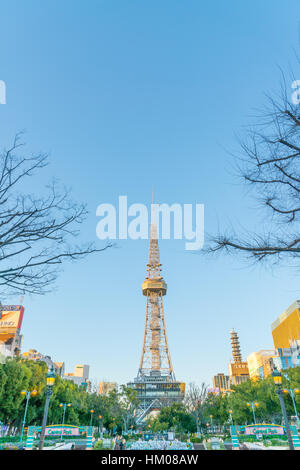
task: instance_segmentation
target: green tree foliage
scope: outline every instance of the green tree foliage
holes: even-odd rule
[[[135,413],[138,406],[138,402],[135,391],[127,387],[123,386],[119,392],[115,391],[111,392],[107,395],[98,395],[94,393],[88,393],[81,387],[68,380],[64,380],[60,377],[56,377],[50,402],[48,418],[48,424],[58,424],[62,422],[63,410],[60,404],[65,402],[72,405],[66,409],[65,423],[76,425],[90,425],[92,409],[93,425],[116,431],[120,433],[135,428]],[[252,409],[246,403],[256,402],[260,405],[255,410],[257,423],[281,423],[282,417],[279,401],[273,381],[270,377],[264,380],[248,381],[238,386],[232,386],[232,393],[223,395],[204,394],[201,402],[200,425],[202,432],[211,422],[215,425],[228,426],[230,422],[229,410],[232,410],[232,419],[236,425],[253,424],[253,418]],[[0,366],[0,421],[6,424],[10,423],[10,427],[20,429],[25,409],[26,397],[20,392],[37,390],[37,395],[30,398],[26,421],[26,425],[40,425],[42,421],[45,399],[47,367],[44,362],[26,360],[22,358],[6,359]],[[158,415],[148,419],[146,424],[153,432],[172,431],[181,433],[196,432],[197,424],[193,412],[187,403],[173,403],[172,405],[163,407]],[[300,367],[283,372],[283,390],[300,389]],[[288,416],[295,416],[293,404],[290,393],[286,393],[284,397]],[[300,415],[300,394],[295,394],[295,401]]]
[[[102,425],[108,429],[126,430],[133,419],[134,411],[137,405],[136,393],[124,386],[120,393],[112,392],[105,396],[100,396],[95,393],[88,393],[81,387],[68,380],[64,380],[57,376],[53,387],[48,416],[48,424],[58,424],[62,422],[63,410],[60,403],[68,403],[72,405],[66,409],[65,424],[82,425],[89,425],[91,421],[91,410],[93,410],[93,426],[99,426],[101,421]],[[20,429],[26,405],[26,397],[20,392],[37,390],[37,395],[30,397],[26,421],[26,425],[40,425],[42,421],[45,399],[46,377],[48,369],[44,362],[27,360],[20,358],[6,360],[0,367],[0,421],[6,424],[10,423],[11,428],[16,427]]]
[[[24,397],[20,394],[24,390],[29,390],[32,385],[33,372],[31,369],[30,361],[28,361],[28,365],[18,360],[8,360],[0,366],[0,387],[1,393],[0,398],[1,402],[0,411],[0,420],[3,422],[8,423],[12,426],[21,419]]]
[[[157,417],[148,420],[148,427],[154,432],[168,431],[183,432],[196,432],[196,424],[194,418],[187,410],[184,404],[180,403],[174,403],[169,406],[163,407]]]
[[[233,420],[238,424],[249,424],[254,422],[252,408],[246,404],[253,402],[258,403],[258,407],[255,408],[256,421],[261,423],[264,422],[278,422],[281,418],[280,405],[279,401],[272,378],[265,379],[267,380],[248,381],[242,384],[232,387],[233,391],[228,398],[228,403],[233,412]]]
[[[228,424],[230,420],[229,410],[232,410],[232,414],[233,422],[238,425],[252,424],[254,420],[252,409],[246,404],[252,402],[259,403],[255,410],[255,414],[257,423],[272,423],[281,424],[282,420],[282,416],[279,399],[276,390],[272,377],[265,379],[249,380],[237,386],[232,386],[233,391],[229,394],[223,395],[217,395],[209,394],[205,404],[205,418],[208,422],[211,415],[213,422],[218,425]],[[282,373],[283,379],[282,389],[300,389],[300,366]],[[295,416],[295,412],[290,393],[285,393],[284,398],[288,416]],[[295,400],[297,409],[300,416],[300,394],[295,394]]]
[[[206,401],[204,407],[204,420],[206,422],[201,424],[205,424],[210,418],[211,415],[214,425],[225,425],[229,420],[230,416],[228,411],[230,408],[228,402],[228,395],[216,395],[209,393]]]

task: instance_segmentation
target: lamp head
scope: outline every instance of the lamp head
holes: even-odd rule
[[[273,380],[276,386],[280,386],[282,383],[282,376],[280,372],[276,369],[276,367],[275,366],[272,374],[272,376]]]
[[[53,368],[51,368],[48,373],[47,376],[46,380],[47,382],[47,386],[49,387],[53,387],[53,386],[55,382],[56,375]]]

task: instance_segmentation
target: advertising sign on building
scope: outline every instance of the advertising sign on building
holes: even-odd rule
[[[14,337],[21,328],[24,312],[24,307],[20,305],[7,305],[1,307],[1,311],[2,315],[0,319],[0,340],[4,341],[10,337]]]

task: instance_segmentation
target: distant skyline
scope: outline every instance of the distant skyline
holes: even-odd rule
[[[136,202],[150,206],[153,186],[157,203],[204,204],[206,241],[208,235],[232,226],[247,230],[259,230],[267,221],[253,196],[234,176],[232,154],[239,153],[238,136],[242,137],[259,109],[266,104],[265,93],[276,93],[280,90],[281,68],[288,73],[292,68],[296,78],[300,79],[299,65],[295,58],[295,51],[299,51],[299,0],[257,0],[242,2],[235,0],[208,2],[171,0],[146,2],[122,0],[108,1],[51,0],[2,1],[0,22],[1,56],[0,79],[6,83],[6,104],[0,104],[0,150],[10,145],[16,132],[24,129],[28,152],[48,152],[50,165],[28,181],[23,190],[38,195],[54,177],[72,190],[73,199],[87,204],[89,215],[81,228],[80,241],[94,241],[97,247],[105,246],[96,236],[96,209],[100,203],[117,204],[119,196],[127,195],[129,204]],[[254,351],[273,348],[271,323],[300,296],[299,269],[293,266],[249,266],[239,259],[226,256],[205,257],[199,252],[186,251],[184,240],[159,240],[160,256],[168,291],[164,303],[168,341],[176,378],[180,381],[212,384],[212,376],[220,372],[228,373],[228,363],[231,357],[230,331],[233,327],[239,335],[243,360]],[[73,371],[75,364],[89,364],[91,378],[122,383],[132,380],[137,374],[142,347],[146,306],[141,287],[146,274],[149,240],[117,240],[115,247],[76,263],[66,264],[52,293],[40,297],[24,296],[23,351],[33,348],[66,364],[66,372]],[[0,300],[4,303],[19,303],[19,296]]]

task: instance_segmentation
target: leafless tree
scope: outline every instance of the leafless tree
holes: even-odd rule
[[[243,253],[246,257],[256,261],[267,261],[276,262],[293,258],[296,262],[300,254],[300,235],[299,231],[300,209],[300,106],[297,99],[292,99],[293,90],[291,86],[294,79],[292,76],[288,85],[283,76],[281,90],[278,97],[274,98],[269,97],[267,106],[258,117],[255,127],[251,128],[241,143],[241,152],[237,159],[238,174],[242,177],[243,182],[253,187],[258,198],[260,206],[265,208],[270,218],[267,228],[263,228],[261,233],[247,233],[243,236],[232,231],[214,236],[208,250],[210,252],[223,251]]]
[[[201,430],[201,420],[203,413],[204,404],[207,397],[208,387],[203,381],[200,386],[194,383],[190,383],[185,397],[185,404],[188,410],[193,416],[195,420],[197,428],[197,433],[199,434]]]
[[[63,262],[67,260],[77,260],[89,254],[102,251],[108,248],[109,244],[102,248],[97,248],[92,244],[81,246],[69,244],[78,234],[77,226],[83,222],[87,213],[86,206],[82,204],[76,204],[69,199],[69,191],[59,188],[55,182],[45,189],[45,195],[37,198],[30,194],[25,195],[23,188],[27,178],[32,176],[47,165],[47,155],[42,154],[25,156],[24,146],[18,134],[11,147],[0,154],[0,295],[14,294],[18,292],[37,294],[43,294],[49,291],[59,272]]]
[[[124,385],[121,385],[121,390],[119,394],[119,411],[123,421],[124,425],[124,432],[127,433],[129,429],[130,425],[134,425],[135,421],[134,417],[136,412],[138,408],[139,402],[138,398],[136,396],[136,392],[130,388]]]

